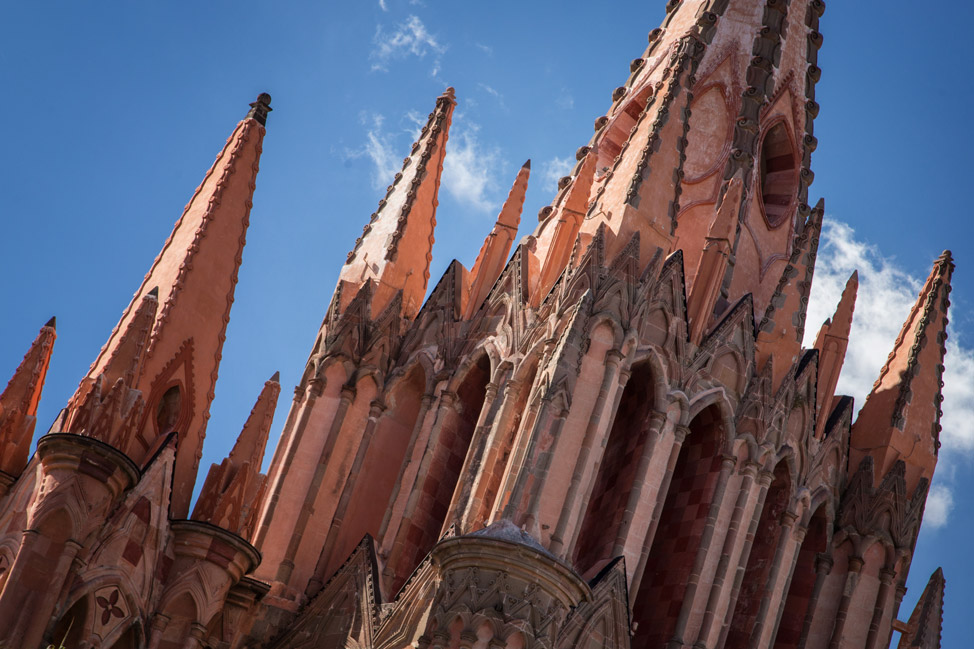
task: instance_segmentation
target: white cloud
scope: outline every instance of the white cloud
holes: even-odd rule
[[[394,60],[402,59],[413,56],[423,59],[430,53],[434,58],[432,76],[436,76],[440,70],[439,56],[445,52],[446,47],[440,43],[435,35],[431,34],[421,20],[416,15],[411,15],[391,33],[386,32],[379,24],[373,42],[375,46],[370,55],[373,71],[387,71],[389,63]]]
[[[385,119],[381,114],[371,113],[362,113],[359,118],[366,127],[366,143],[358,149],[345,148],[342,154],[345,160],[366,157],[372,162],[373,168],[371,175],[371,182],[374,189],[381,189],[388,185],[401,167],[401,162],[397,157],[395,151],[395,135],[384,132]]]
[[[389,10],[388,7],[386,0],[379,0],[379,5],[382,10],[387,12]]]
[[[924,513],[923,522],[927,525],[934,528],[942,527],[948,523],[949,517],[954,505],[954,501],[952,491],[948,488],[938,484],[931,487],[929,492]]]
[[[542,166],[542,171],[541,175],[542,187],[544,191],[553,193],[557,191],[557,184],[560,178],[569,175],[574,165],[574,161],[570,158],[564,158],[556,157],[551,160],[546,162]]]
[[[574,107],[574,100],[567,88],[563,88],[556,101],[556,105],[563,110],[572,110]]]
[[[500,108],[504,110],[507,110],[503,95],[499,91],[492,87],[486,84],[482,83],[478,83],[478,87],[480,88],[490,95],[495,98]]]
[[[442,179],[443,186],[453,198],[480,211],[491,213],[497,210],[499,204],[491,198],[497,193],[498,185],[495,174],[500,165],[500,151],[495,147],[481,143],[478,137],[478,129],[476,125],[469,124],[464,130],[453,129],[447,148]]]
[[[855,231],[847,224],[827,218],[820,244],[808,312],[804,346],[810,347],[822,322],[833,314],[847,280],[853,271],[859,269],[859,286],[848,350],[837,389],[839,393],[852,395],[860,408],[894,345],[896,337],[916,300],[925,278],[912,276],[897,265],[894,259],[885,256],[876,248],[857,239]],[[939,478],[946,478],[931,489],[925,518],[933,527],[945,524],[953,504],[950,458],[974,458],[974,380],[974,352],[957,333],[948,329],[947,353],[945,361],[943,410]]]
[[[493,48],[487,45],[480,43],[475,43],[475,46],[487,55],[492,57],[493,53]]]

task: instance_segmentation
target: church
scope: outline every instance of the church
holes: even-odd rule
[[[308,332],[309,355],[276,445],[268,443],[281,388],[278,374],[266,380],[228,458],[201,473],[200,460],[246,235],[272,97],[262,93],[232,131],[105,343],[49,430],[35,430],[37,410],[58,333],[52,318],[31,341],[3,341],[28,350],[0,397],[0,647],[87,649],[884,649],[898,631],[900,648],[939,649],[945,578],[936,570],[912,612],[899,610],[938,453],[952,258],[947,251],[937,259],[862,409],[837,391],[859,286],[854,273],[828,321],[805,323],[825,207],[810,200],[822,0],[669,0],[665,19],[619,85],[530,234],[517,240],[532,165],[524,163],[471,269],[455,261],[430,285],[436,208],[457,93],[447,87],[347,256],[318,332]],[[801,347],[806,326],[819,327],[813,348]]]

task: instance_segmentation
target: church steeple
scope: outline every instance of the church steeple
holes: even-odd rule
[[[852,428],[849,467],[856,467],[865,455],[873,456],[876,467],[875,476],[884,476],[898,459],[906,462],[907,490],[911,493],[921,478],[931,479],[938,456],[942,394],[942,381],[951,276],[954,266],[950,252],[946,250],[936,262],[896,341],[894,346]]]
[[[847,283],[834,315],[823,324],[817,335],[814,345],[819,354],[816,404],[817,410],[815,437],[820,439],[824,433],[827,421],[832,410],[832,403],[848,345],[858,287],[858,272],[854,271]]]
[[[456,104],[453,88],[449,88],[437,99],[435,108],[396,176],[348,257],[341,271],[337,290],[339,294],[338,311],[343,312],[364,284],[371,281],[376,283],[371,309],[372,317],[377,316],[402,290],[403,316],[413,318],[421,307],[428,283],[440,182],[452,113]]]
[[[56,337],[55,319],[51,318],[41,329],[24,358],[0,396],[0,471],[13,478],[19,476],[28,460],[28,454],[36,421],[36,414]],[[0,497],[5,492],[6,484],[0,474]]]
[[[239,122],[182,213],[127,309],[89,370],[80,390],[104,373],[114,374],[115,360],[123,355],[135,364],[122,372],[135,375],[133,389],[140,391],[147,404],[139,430],[127,452],[139,463],[150,456],[169,432],[178,432],[177,454],[173,490],[173,515],[183,518],[187,514],[197,470],[197,456],[203,441],[248,225],[270,98],[265,92],[258,97],[244,119]],[[140,341],[137,355],[122,349],[133,340],[133,322],[146,314],[140,306],[154,291],[159,307],[152,319],[148,340]]]

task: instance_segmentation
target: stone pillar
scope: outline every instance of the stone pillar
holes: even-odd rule
[[[321,488],[321,484],[325,475],[328,461],[331,455],[349,407],[354,400],[356,392],[354,386],[342,385],[338,404],[332,420],[309,487],[307,491],[292,534],[289,540],[285,555],[278,569],[277,580],[285,584],[289,583],[293,571],[295,558],[306,528],[314,510],[314,504]]]
[[[350,478],[346,480],[321,553],[312,579],[317,578],[322,584],[329,575],[325,574],[330,564],[335,547],[348,504],[354,489],[355,481],[351,476],[357,476],[363,462],[374,433],[379,417],[384,409],[384,405],[377,401],[372,402],[368,421],[351,467],[348,472]],[[309,579],[309,589],[312,584]]]
[[[424,427],[430,409],[436,400],[436,396],[431,393],[425,393],[422,398],[417,416],[404,457],[404,460],[399,470],[399,476],[394,486],[390,500],[390,505],[385,514],[379,530],[379,537],[384,537],[391,522],[394,509],[393,505],[399,499],[403,484],[406,478],[405,474],[409,463],[415,450],[416,443],[421,432]]]
[[[815,563],[816,578],[808,604],[798,644],[799,649],[802,649],[806,644],[818,602],[822,589],[834,563],[832,557],[826,554],[820,554],[816,556]]]
[[[472,481],[469,501],[457,512],[461,522],[460,527],[464,530],[472,529],[482,522],[486,525],[487,521],[477,520],[483,510],[491,505],[484,502],[489,483],[494,473],[496,464],[499,460],[500,447],[504,442],[503,438],[508,432],[514,416],[516,403],[519,399],[522,381],[510,379],[504,384],[499,410],[484,437],[484,458],[476,475],[465,477]]]
[[[651,463],[658,440],[662,436],[666,422],[666,413],[661,411],[654,411],[649,414],[647,425],[637,432],[645,438],[642,451],[627,502],[623,518],[618,531],[612,553],[612,557],[622,555],[629,544],[629,538],[637,508],[643,500],[643,496],[654,486],[655,480],[651,480],[650,469]]]
[[[746,570],[748,557],[749,557],[768,491],[774,477],[773,472],[761,470],[757,478],[759,488],[743,546],[739,555],[734,579],[719,637],[715,647],[721,647],[725,644],[734,612],[736,603]]]
[[[735,506],[724,542],[707,605],[697,642],[694,646],[700,649],[706,649],[708,639],[713,631],[714,622],[718,619],[717,610],[724,587],[732,556],[737,545],[739,532],[747,505],[752,496],[753,485],[760,465],[751,461],[746,461],[739,471],[742,479]]]
[[[864,565],[863,557],[855,556],[848,557],[848,570],[842,596],[836,616],[835,624],[833,628],[831,639],[829,645],[829,649],[841,649],[844,627],[848,614],[848,610],[856,589],[858,582],[860,573]]]
[[[673,432],[674,438],[670,448],[666,471],[661,481],[654,508],[650,525],[643,543],[638,564],[634,572],[630,589],[630,611],[632,611],[639,591],[659,522],[682,445],[690,430],[687,426],[676,425]]]
[[[881,649],[878,641],[880,637],[880,628],[883,616],[887,606],[890,595],[891,587],[896,576],[895,566],[887,565],[880,572],[880,586],[878,590],[865,646],[865,649]]]
[[[694,564],[691,571],[686,588],[682,607],[676,623],[673,636],[668,645],[671,649],[678,649],[683,647],[690,615],[695,605],[696,593],[702,574],[703,568],[714,541],[716,522],[723,504],[726,488],[737,458],[732,456],[722,456],[721,469],[715,486],[707,520],[701,537]]]
[[[790,553],[793,560],[796,556],[795,548],[799,547],[804,536],[804,529],[793,533],[794,527],[799,517],[794,512],[784,511],[779,521],[780,530],[778,536],[778,541],[768,578],[765,593],[762,599],[751,635],[751,644],[760,643],[768,625],[769,615],[774,620],[770,625],[774,632],[777,628],[777,617],[783,606],[787,597],[791,571],[794,566],[794,561],[790,561],[784,590],[777,589],[786,554]],[[773,612],[772,606],[776,607]]]
[[[572,513],[578,513],[575,534],[587,509],[587,498],[582,498],[581,508],[576,506],[576,502],[583,477],[590,463],[589,459],[595,439],[600,430],[611,429],[612,414],[616,411],[623,389],[619,376],[620,372],[619,367],[623,356],[620,351],[613,349],[606,352],[604,373],[599,392],[585,431],[582,443],[562,510],[551,538],[550,549],[555,555],[562,556],[562,550],[565,545],[565,538]],[[614,406],[610,412],[605,412],[607,399],[613,383],[617,384]],[[592,479],[597,475],[599,462],[595,461],[591,471]],[[609,421],[608,426],[601,425],[603,418]]]

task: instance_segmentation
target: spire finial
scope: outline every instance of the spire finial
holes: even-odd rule
[[[245,118],[252,118],[262,125],[266,125],[267,114],[273,110],[270,106],[271,98],[270,94],[265,92],[259,94],[255,102],[250,104],[250,109]]]

